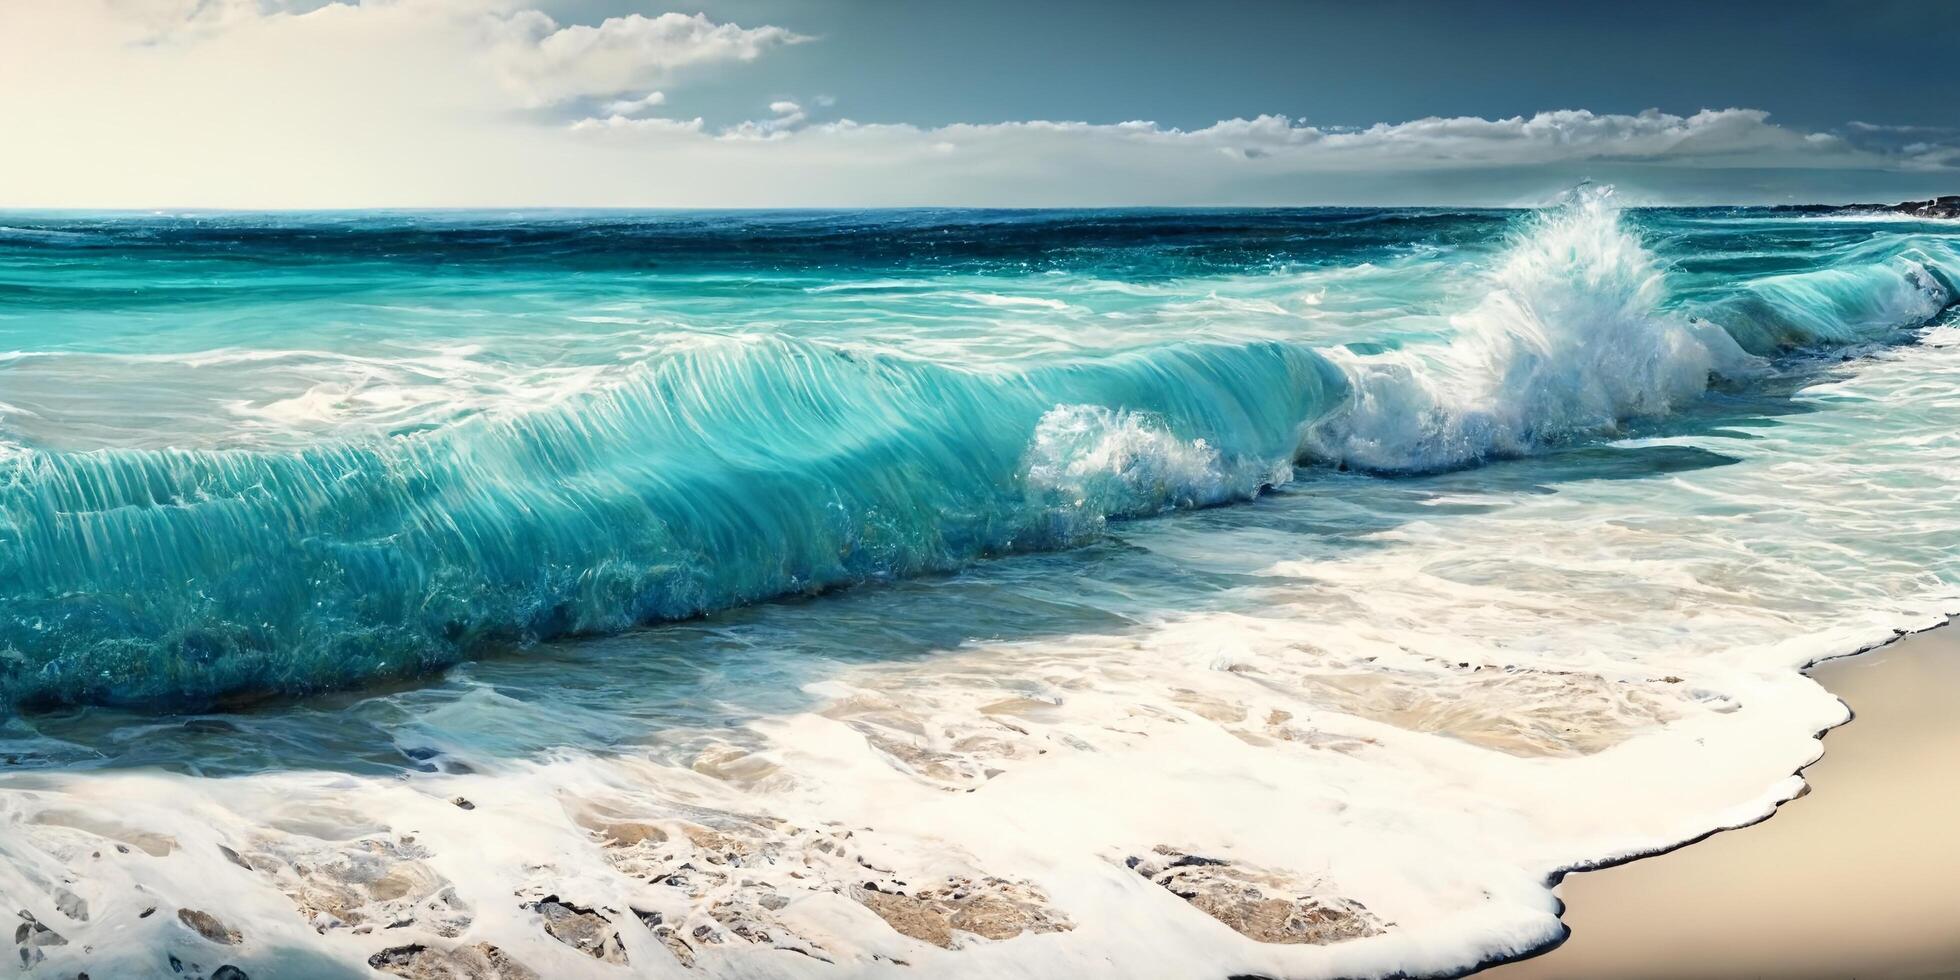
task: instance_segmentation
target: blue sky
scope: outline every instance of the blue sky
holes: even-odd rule
[[[1960,5],[1946,2],[1785,3],[1277,2],[942,2],[938,0],[705,0],[681,9],[630,0],[10,0],[0,6],[0,122],[25,151],[0,156],[0,205],[129,207],[1002,205],[1417,203],[1530,204],[1582,179],[1612,181],[1633,201],[1696,203],[1879,199],[1960,191],[1960,79],[1943,48],[1960,29]]]
[[[700,100],[715,109],[742,110],[726,100],[821,87],[864,118],[921,124],[1040,118],[1118,121],[1140,117],[1189,128],[1236,116],[1281,113],[1327,124],[1358,126],[1437,115],[1503,117],[1562,107],[1629,114],[1652,106],[1678,112],[1733,106],[1757,107],[1792,125],[1828,129],[1854,119],[1886,124],[1960,123],[1960,72],[1953,71],[1953,39],[1960,26],[1960,6],[1941,0],[1844,3],[1801,2],[1441,2],[1437,0],[1052,2],[997,0],[988,3],[881,0],[721,0],[701,7],[718,19],[781,25],[822,38],[705,85]],[[585,2],[564,5],[566,15],[596,18],[636,9],[631,3]]]

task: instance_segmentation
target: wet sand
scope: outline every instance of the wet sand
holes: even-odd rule
[[[1779,978],[1960,977],[1960,629],[1951,626],[1908,637],[1870,654],[1821,664],[1810,674],[1853,708],[1854,720],[1828,734],[1825,758],[1804,772],[1811,792],[1786,804],[1770,820],[1655,857],[1566,878],[1559,888],[1572,936],[1548,954],[1479,973],[1490,980],[1774,977]]]

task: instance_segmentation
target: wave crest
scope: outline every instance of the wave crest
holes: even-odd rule
[[[1319,413],[1339,384],[1309,350],[1283,345],[1189,346],[999,376],[797,342],[749,339],[681,349],[631,371],[627,380],[524,415],[476,417],[416,435],[325,444],[299,451],[121,449],[0,456],[0,702],[194,703],[244,691],[303,691],[434,669],[487,649],[684,617],[777,596],[946,570],[987,555],[1076,544],[1099,532],[1106,520],[1257,492],[1239,472],[1270,473],[1294,459],[1301,420]]]
[[[1786,348],[1865,343],[1883,340],[1901,330],[1915,328],[1934,319],[1955,300],[1955,275],[1960,272],[1960,257],[1949,244],[1928,241],[1901,249],[1894,246],[1879,254],[1862,253],[1837,266],[1755,280],[1745,284],[1737,295],[1711,305],[1706,316],[1719,323],[1748,349],[1763,354]]]
[[[1263,489],[1290,481],[1292,473],[1291,461],[1229,460],[1204,438],[1181,439],[1171,432],[1164,420],[1149,413],[1117,410],[1095,405],[1059,405],[1042,415],[1029,449],[1026,468],[1030,491],[1071,512],[1093,515],[1136,515],[1249,499]]]
[[[1351,379],[1350,401],[1311,429],[1307,449],[1318,457],[1365,470],[1396,472],[1449,468],[1491,457],[1521,455],[1548,443],[1611,430],[1628,419],[1662,414],[1702,393],[1713,373],[1738,374],[1750,370],[1755,361],[1722,331],[1665,310],[1666,290],[1661,267],[1652,253],[1623,225],[1610,188],[1585,187],[1559,206],[1533,215],[1489,277],[1488,291],[1474,308],[1451,319],[1458,333],[1449,344],[1435,348],[1364,355],[1334,352]]]

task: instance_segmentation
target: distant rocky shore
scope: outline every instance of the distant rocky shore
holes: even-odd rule
[[[1839,205],[1794,205],[1778,206],[1773,210],[1809,213],[1895,213],[1924,218],[1947,219],[1960,219],[1960,195],[1947,195],[1927,200],[1909,201],[1892,204],[1863,203]]]

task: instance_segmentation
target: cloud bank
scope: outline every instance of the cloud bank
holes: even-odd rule
[[[581,96],[613,94],[670,80],[678,70],[721,62],[753,60],[771,48],[808,39],[774,25],[750,28],[728,23],[715,23],[702,14],[663,13],[652,17],[637,14],[607,19],[596,25],[560,25],[541,11],[523,10],[496,21],[490,56],[508,86],[520,94],[530,106],[548,105]]]
[[[561,23],[545,12],[505,0],[388,0],[289,7],[253,0],[12,0],[0,5],[0,125],[20,143],[0,160],[0,205],[118,207],[1018,205],[1328,203],[1530,203],[1580,178],[1609,179],[1652,201],[1750,201],[1915,193],[1960,185],[1955,132],[1849,123],[1834,133],[1784,128],[1754,108],[1615,114],[1566,109],[1500,119],[1438,117],[1342,129],[1269,114],[1182,129],[1150,122],[1010,121],[928,126],[850,120],[822,98],[760,98],[753,118],[712,124],[687,108],[687,84],[812,39],[780,26],[722,23],[700,14],[635,14],[586,23]]]

